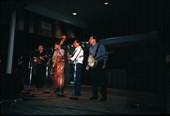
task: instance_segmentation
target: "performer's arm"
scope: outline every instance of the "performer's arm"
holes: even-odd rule
[[[102,69],[105,69],[106,67],[107,59],[105,59],[102,66]]]

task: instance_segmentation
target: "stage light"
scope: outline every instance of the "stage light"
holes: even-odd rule
[[[76,16],[78,14],[75,12],[71,14],[75,15],[73,16]]]
[[[105,2],[104,5],[108,5],[108,2]]]

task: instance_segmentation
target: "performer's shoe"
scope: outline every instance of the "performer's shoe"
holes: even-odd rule
[[[101,98],[100,101],[106,101],[106,98]]]
[[[73,96],[81,96],[81,94],[76,94]]]
[[[79,97],[77,96],[71,96],[70,99],[75,100],[79,100]]]
[[[57,95],[55,96],[60,97],[65,97],[64,93],[57,93]]]
[[[90,97],[90,100],[97,100],[99,98],[95,97]]]
[[[54,89],[54,93],[58,92],[57,88],[55,91]]]

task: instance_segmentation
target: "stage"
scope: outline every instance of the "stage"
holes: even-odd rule
[[[158,96],[154,94],[148,93],[138,92],[126,90],[119,89],[107,88],[108,96],[107,101],[93,100],[89,100],[89,97],[91,97],[91,90],[92,90],[91,86],[86,85],[82,85],[82,89],[81,96],[76,99],[70,99],[72,96],[73,89],[73,85],[67,84],[65,86],[65,96],[63,97],[59,97],[55,95],[57,94],[53,92],[54,90],[52,86],[47,86],[40,90],[35,88],[34,85],[30,86],[28,85],[24,85],[24,89],[17,98],[9,100],[1,100],[0,105],[1,103],[1,114],[6,115],[115,115],[146,114],[160,114],[158,102]]]

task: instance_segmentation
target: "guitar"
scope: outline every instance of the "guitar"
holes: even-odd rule
[[[98,59],[104,56],[107,56],[109,54],[114,54],[115,52],[114,48],[113,50],[110,50],[110,51],[106,53],[101,55],[94,58],[94,55],[89,55],[88,60],[88,65],[92,68],[96,67],[98,63]]]
[[[43,55],[45,56],[33,57],[34,58],[34,62],[40,64],[44,63],[43,62],[44,58],[48,58],[50,55]]]
[[[68,59],[68,63],[71,64],[75,64],[77,60],[76,58],[73,62],[71,59]],[[85,56],[83,55],[82,55],[77,58],[79,58]],[[71,55],[70,54],[68,58],[73,56]]]
[[[68,61],[69,64],[73,64],[72,63],[71,59],[68,58],[72,57],[72,56],[70,52],[71,51],[67,51],[67,55]]]
[[[68,63],[71,64],[76,64],[78,58],[84,57],[84,55],[80,55],[79,57],[79,53],[82,51],[80,49],[80,51],[73,62],[71,59],[71,57],[73,57],[73,55],[71,55],[69,51],[67,53]]]

